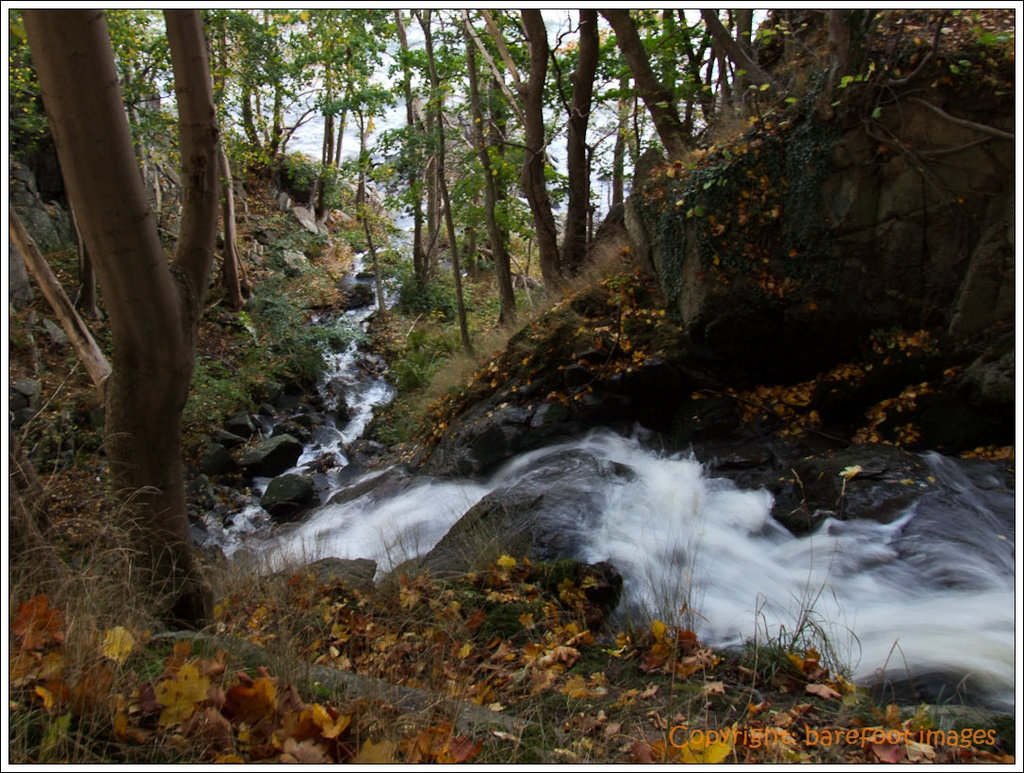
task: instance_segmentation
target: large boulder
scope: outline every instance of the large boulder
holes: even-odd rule
[[[274,478],[270,483],[260,501],[261,507],[265,510],[277,521],[292,521],[297,519],[301,514],[315,503],[315,492],[312,478],[307,475],[290,473]]]
[[[979,132],[968,123],[937,118],[936,109],[1006,132],[1013,132],[1012,101],[964,100],[962,94],[934,89],[925,101],[909,97],[897,109],[883,110],[872,127],[860,121],[821,121],[811,111],[760,124],[685,163],[658,166],[635,181],[626,221],[639,261],[649,261],[673,312],[679,317],[692,341],[746,367],[754,378],[807,377],[856,352],[872,331],[891,328],[949,330],[957,345],[998,323],[1012,324],[1014,309],[1013,191],[1012,140]]]
[[[534,461],[506,484],[497,488],[474,505],[418,563],[437,575],[460,573],[485,568],[503,554],[545,561],[574,555],[583,543],[588,529],[601,510],[611,484],[629,482],[635,475],[628,466],[606,461],[584,451],[556,449]]]

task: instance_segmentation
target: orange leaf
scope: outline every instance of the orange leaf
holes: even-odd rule
[[[253,725],[266,718],[273,717],[276,712],[276,686],[270,677],[262,676],[254,680],[246,679],[252,685],[238,684],[230,688],[227,692],[225,707],[225,714],[237,724],[243,722]]]
[[[65,620],[62,611],[50,606],[48,598],[45,594],[40,594],[19,605],[16,618],[11,629],[15,636],[20,639],[24,647],[31,650],[39,650],[52,643],[58,644],[64,641],[63,625]]]
[[[882,743],[872,743],[871,748],[874,755],[880,762],[893,764],[901,762],[904,758],[905,754],[902,744]]]

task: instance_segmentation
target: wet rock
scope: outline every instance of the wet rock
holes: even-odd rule
[[[628,466],[604,460],[580,450],[556,450],[539,459],[512,482],[493,491],[473,506],[418,563],[435,574],[461,573],[487,567],[503,553],[543,561],[572,555],[578,548],[613,484],[631,481],[636,475]]]
[[[270,483],[260,501],[261,507],[269,513],[277,521],[289,521],[297,519],[299,515],[315,503],[315,492],[312,479],[309,475],[290,473],[275,478]]]
[[[282,434],[260,442],[254,446],[244,450],[237,456],[237,463],[250,474],[256,476],[271,476],[278,475],[294,466],[303,451],[303,444],[295,437],[288,434]]]
[[[929,479],[930,472],[920,456],[886,445],[860,445],[825,454],[811,456],[792,462],[790,477],[793,484],[787,491],[777,491],[772,516],[795,534],[810,532],[826,517],[842,519],[868,519],[884,523],[892,522],[901,516],[907,507],[934,485]]]

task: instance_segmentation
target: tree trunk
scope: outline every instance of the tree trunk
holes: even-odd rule
[[[24,259],[25,265],[35,280],[61,325],[94,384],[102,396],[106,381],[111,372],[111,367],[95,342],[89,330],[75,310],[60,284],[24,227],[17,213],[12,209],[9,215],[9,235]]]
[[[474,45],[469,27],[470,23],[468,12],[464,12],[464,26],[470,99],[473,121],[473,135],[484,178],[484,209],[488,240],[494,261],[500,301],[499,324],[512,325],[516,317],[516,304],[511,275],[511,262],[507,247],[507,236],[499,224],[496,211],[498,199],[497,184],[491,166],[488,148],[485,139],[483,113],[480,100],[479,82]]]
[[[732,37],[720,20],[716,10],[701,9],[700,13],[710,34],[714,39],[717,49],[725,54],[729,59],[746,72],[745,78],[749,82],[758,84],[773,83],[772,77],[760,67],[749,48],[740,41]]]
[[[79,291],[76,306],[93,319],[99,319],[100,315],[97,305],[95,274],[90,256],[76,218],[73,207],[68,207],[71,211],[71,219],[75,231],[77,244],[77,270],[79,282]]]
[[[446,227],[450,244],[449,249],[451,258],[453,277],[461,339],[465,352],[472,356],[473,350],[469,335],[463,292],[457,238],[445,172],[446,168],[445,136],[441,102],[439,96],[441,86],[435,63],[431,30],[429,19],[430,10],[426,10],[426,17],[416,12],[423,31],[431,89],[434,98],[430,101],[436,102],[433,112],[437,130],[437,150],[436,157],[439,170],[438,181],[442,202]]]
[[[616,34],[617,44],[630,69],[639,94],[652,118],[659,137],[670,161],[682,159],[690,149],[690,138],[685,134],[677,109],[674,95],[659,82],[651,67],[649,58],[628,10],[602,10],[602,14],[608,21]]]
[[[218,160],[221,174],[222,208],[224,250],[222,257],[222,283],[228,294],[231,307],[236,310],[244,308],[246,302],[244,290],[248,290],[244,275],[244,271],[238,256],[233,183],[229,160],[223,146],[218,146]]]
[[[423,194],[422,171],[409,161],[407,177],[410,192],[413,198],[413,228],[412,253],[414,276],[417,282],[421,287],[425,284],[427,275],[427,265],[423,242]],[[406,109],[406,125],[410,131],[418,127],[422,132],[422,126],[416,113],[413,98],[411,69],[407,62],[403,62],[403,93]],[[406,55],[410,52],[401,10],[395,10],[396,26],[402,50]]]
[[[528,9],[520,11],[529,44],[530,70],[528,79],[520,88],[525,120],[525,150],[521,178],[522,187],[529,204],[536,233],[541,270],[547,290],[554,291],[563,285],[556,228],[544,174],[545,150],[546,146],[544,125],[543,102],[549,52],[546,28],[539,9]]]
[[[567,154],[568,192],[565,231],[560,252],[561,269],[564,274],[575,275],[582,266],[587,248],[590,205],[590,176],[589,156],[586,138],[593,94],[593,86],[598,64],[599,44],[597,25],[597,12],[593,10],[581,10],[577,67],[571,77],[573,89],[568,124]]]
[[[217,132],[205,43],[197,11],[165,12],[178,103],[183,206],[179,241],[172,264],[168,266],[135,159],[103,12],[30,10],[23,17],[67,187],[91,253],[106,301],[113,340],[113,369],[106,386],[106,444],[115,493],[121,500],[120,514],[137,536],[148,562],[144,574],[157,613],[178,624],[198,625],[209,619],[211,595],[200,574],[188,527],[181,447],[181,419],[193,367],[198,323],[213,261],[218,209]]]

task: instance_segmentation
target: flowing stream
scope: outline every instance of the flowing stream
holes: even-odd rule
[[[777,638],[801,646],[814,645],[851,670],[854,680],[868,685],[886,682],[941,685],[931,696],[1010,709],[1014,707],[1015,647],[1014,496],[1001,483],[939,454],[923,455],[936,482],[892,523],[828,520],[812,535],[795,537],[770,517],[772,498],[768,491],[740,490],[728,479],[710,477],[694,458],[652,451],[641,439],[598,430],[585,437],[518,456],[487,480],[443,480],[391,470],[338,478],[305,520],[269,534],[267,516],[256,505],[244,510],[214,542],[229,555],[243,549],[269,571],[326,557],[374,559],[380,573],[430,550],[468,509],[493,490],[529,481],[538,468],[561,472],[560,460],[573,452],[629,472],[625,475],[580,479],[579,469],[567,465],[562,480],[545,477],[545,486],[586,489],[588,507],[570,506],[544,514],[549,528],[564,534],[564,551],[585,562],[610,561],[625,578],[619,614],[637,623],[655,618],[693,628],[706,643],[721,647]],[[350,410],[347,424],[321,426],[296,466],[298,471],[330,453],[345,466],[348,446],[362,434],[375,408],[391,399],[393,390],[382,377],[364,374],[354,345],[334,356],[326,383],[341,392]],[[351,323],[362,324],[373,308],[347,313]]]

